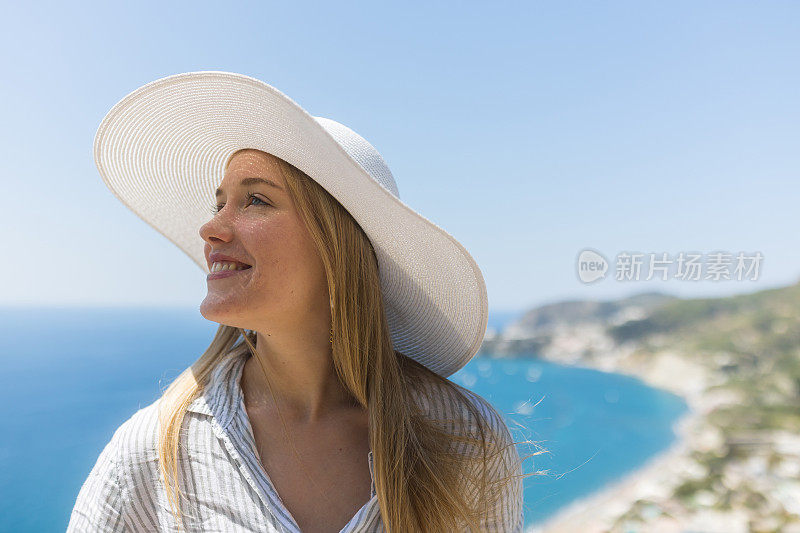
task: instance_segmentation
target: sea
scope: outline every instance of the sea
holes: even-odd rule
[[[0,508],[0,532],[64,532],[79,489],[115,429],[135,412],[158,398],[162,390],[205,351],[218,325],[203,318],[195,308],[20,308],[0,308]],[[449,379],[485,397],[505,418],[523,460],[524,484],[525,528],[542,523],[571,502],[587,496],[644,465],[652,457],[666,450],[676,438],[672,425],[688,410],[684,400],[669,392],[652,388],[633,377],[549,363],[530,353],[511,359],[480,355]],[[512,312],[491,314],[489,326],[499,330],[515,316]]]

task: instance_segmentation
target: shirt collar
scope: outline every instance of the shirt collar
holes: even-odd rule
[[[237,408],[243,400],[243,395],[240,383],[244,364],[251,354],[245,349],[241,349],[235,352],[230,353],[221,360],[212,371],[209,381],[201,395],[188,405],[187,411],[213,416],[223,428],[228,426],[234,415]]]
[[[243,405],[243,392],[241,388],[241,378],[245,362],[251,355],[249,350],[242,349],[237,352],[230,353],[220,361],[212,371],[211,377],[203,394],[190,403],[186,410],[215,417],[222,428],[226,428],[232,420],[239,405]],[[376,491],[374,479],[374,461],[372,449],[368,454],[371,478],[371,497],[376,495]]]

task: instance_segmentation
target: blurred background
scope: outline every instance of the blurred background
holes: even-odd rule
[[[796,226],[800,195],[799,4],[792,2],[434,3],[190,2],[92,3],[5,3],[0,32],[2,179],[10,200],[0,213],[7,253],[0,296],[0,403],[3,425],[0,447],[0,531],[63,531],[81,485],[112,432],[202,354],[217,328],[197,312],[206,290],[205,275],[180,251],[124,207],[102,183],[91,156],[94,134],[105,113],[129,92],[160,77],[195,70],[226,70],[254,76],[278,88],[314,115],[332,118],[359,132],[382,153],[397,180],[401,199],[462,242],[485,273],[491,313],[480,355],[450,379],[485,396],[503,413],[520,445],[526,472],[538,474],[525,479],[525,524],[529,531],[800,531],[800,256]]]

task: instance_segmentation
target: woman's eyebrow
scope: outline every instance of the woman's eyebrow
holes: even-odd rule
[[[272,181],[268,179],[255,177],[250,177],[242,180],[239,184],[241,186],[245,186],[255,184],[260,184],[267,185],[282,191],[283,189],[279,185]],[[217,197],[221,196],[223,192],[222,188],[217,188],[215,195]]]

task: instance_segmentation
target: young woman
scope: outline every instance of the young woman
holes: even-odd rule
[[[338,122],[311,115],[270,85],[245,75],[223,72],[193,72],[162,78],[137,89],[114,106],[101,123],[95,142],[95,159],[101,176],[121,201],[185,252],[207,273],[207,295],[200,307],[202,316],[221,325],[207,351],[169,386],[160,398],[125,421],[107,444],[78,495],[67,531],[430,532],[523,530],[521,460],[504,420],[486,400],[447,379],[478,352],[487,323],[487,298],[482,274],[469,253],[451,236],[400,201],[396,182],[380,154],[363,138]]]

